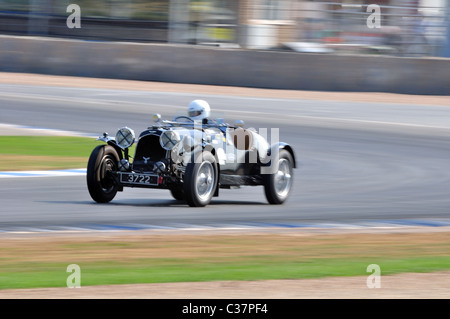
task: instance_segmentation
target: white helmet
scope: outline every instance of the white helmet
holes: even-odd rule
[[[208,103],[206,101],[202,100],[194,100],[189,104],[188,111],[188,115],[191,119],[196,120],[202,120],[209,117],[210,115],[210,107]]]

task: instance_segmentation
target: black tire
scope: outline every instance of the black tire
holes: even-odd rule
[[[118,187],[113,178],[108,171],[112,172],[116,172],[118,167],[118,163],[120,160],[118,153],[112,146],[106,145],[99,145],[92,152],[89,159],[87,169],[87,184],[90,195],[95,202],[102,203],[106,203],[111,201],[115,196],[118,190]]]
[[[172,187],[174,188],[170,188],[171,195],[172,195],[174,199],[180,201],[184,201],[185,199],[183,187]]]
[[[292,188],[293,182],[293,171],[294,163],[292,155],[288,151],[284,150],[279,150],[278,163],[279,165],[277,171],[273,174],[268,174],[264,175],[264,186],[265,194],[267,199],[270,204],[283,204],[288,197]]]
[[[184,183],[183,188],[186,202],[192,207],[203,207],[209,204],[216,190],[218,177],[218,170],[215,158],[210,152],[205,151],[199,156],[202,156],[200,163],[200,159],[187,165],[184,177]]]

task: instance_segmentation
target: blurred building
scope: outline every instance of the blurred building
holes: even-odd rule
[[[328,1],[293,0],[93,0],[0,0],[0,34],[65,37],[89,40],[153,42],[162,42],[241,47],[251,49],[280,50],[293,50],[301,52],[338,52],[392,54],[407,56],[421,56],[440,55],[446,45],[448,22],[448,0],[350,0]],[[68,16],[67,7],[71,2],[81,6],[82,24],[80,29],[67,28],[66,21]],[[370,4],[377,4],[380,9],[380,28],[370,28],[367,21],[374,17],[366,10]]]
[[[294,50],[305,52],[347,52],[386,53],[404,55],[437,55],[440,48],[445,42],[446,35],[445,0],[346,0],[333,2],[327,1],[287,0],[276,1],[264,0],[243,0],[241,7],[241,23],[246,26],[246,31],[241,39],[241,44],[253,48],[273,48],[288,47]],[[367,11],[370,4],[377,4],[380,9],[380,28],[369,28],[367,19],[371,20],[372,11]]]

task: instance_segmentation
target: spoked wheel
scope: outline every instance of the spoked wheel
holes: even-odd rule
[[[87,169],[87,184],[89,192],[93,200],[100,203],[106,203],[112,200],[115,196],[118,190],[118,187],[114,180],[112,174],[117,172],[119,159],[118,153],[112,146],[106,145],[99,145],[93,151],[89,159]]]
[[[293,159],[291,155],[288,151],[284,150],[280,150],[279,154],[278,163],[278,167],[277,171],[273,174],[269,174],[265,176],[265,183],[264,185],[266,198],[270,204],[282,204],[288,198],[290,191],[292,187],[293,179]]]
[[[209,152],[203,152],[202,160],[201,163],[189,163],[186,169],[184,180],[184,192],[186,201],[190,206],[197,207],[202,207],[209,204],[215,192],[217,185],[218,171],[215,157]]]

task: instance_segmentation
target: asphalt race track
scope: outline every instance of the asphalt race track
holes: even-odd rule
[[[105,131],[113,135],[119,127],[126,125],[134,129],[137,134],[152,123],[152,114],[157,112],[170,120],[174,114],[184,114],[190,101],[197,98],[206,99],[216,113],[230,123],[238,119],[244,120],[247,127],[264,128],[279,128],[280,139],[295,147],[298,167],[295,172],[295,184],[289,200],[281,207],[267,204],[262,187],[248,187],[237,190],[225,190],[205,208],[192,208],[174,200],[167,190],[126,189],[109,204],[96,204],[89,198],[84,176],[60,177],[0,178],[0,231],[81,229],[130,229],[152,227],[260,227],[273,226],[290,227],[348,225],[378,225],[391,224],[450,225],[450,106],[393,104],[383,103],[261,98],[138,91],[52,87],[0,84],[0,123],[14,124],[81,132],[98,135]]]

